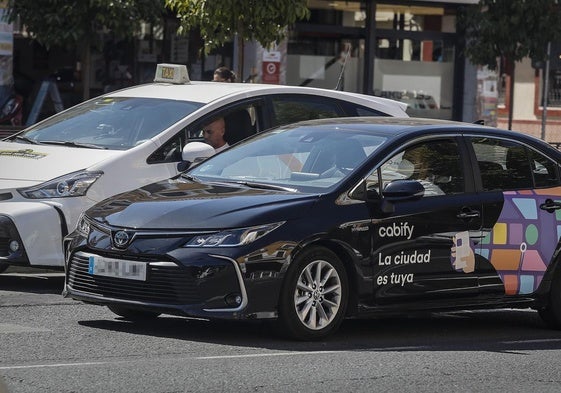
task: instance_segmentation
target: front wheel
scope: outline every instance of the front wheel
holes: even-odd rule
[[[281,295],[279,310],[279,323],[282,333],[301,340],[313,340],[323,338],[337,329],[345,316],[348,296],[348,281],[345,267],[336,254],[326,248],[314,247],[303,252],[293,263],[286,276]]]
[[[110,311],[123,318],[132,321],[140,321],[154,319],[158,317],[161,313],[147,311],[143,311],[115,305],[110,305],[106,307],[108,307]]]

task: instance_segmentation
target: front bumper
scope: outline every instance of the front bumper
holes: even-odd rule
[[[200,254],[199,258],[194,258],[187,267],[171,260],[141,258],[137,261],[147,263],[147,272],[145,281],[95,275],[91,274],[89,267],[89,259],[95,254],[79,251],[70,256],[67,262],[64,296],[89,303],[104,305],[119,305],[132,308],[200,318],[221,318],[236,319],[253,318],[247,314],[248,294],[239,263],[225,256]]]
[[[0,202],[0,261],[14,265],[64,267],[64,257],[62,247],[63,228],[65,224],[59,212],[52,206],[38,202]],[[9,246],[12,241],[17,241],[21,248],[16,252],[11,251]]]

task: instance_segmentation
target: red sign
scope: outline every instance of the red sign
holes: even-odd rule
[[[263,62],[262,79],[262,83],[275,84],[279,84],[280,80],[280,62]]]
[[[263,55],[262,70],[262,82],[269,84],[280,84],[280,52],[274,51],[270,52],[266,50]]]

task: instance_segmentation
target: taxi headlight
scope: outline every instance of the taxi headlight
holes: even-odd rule
[[[79,171],[56,178],[35,186],[18,189],[18,192],[26,198],[35,199],[74,197],[85,195],[90,186],[100,177],[104,174],[100,171]]]
[[[271,232],[281,226],[285,221],[281,222],[245,228],[232,229],[214,233],[197,235],[184,245],[184,247],[231,247],[249,244]]]

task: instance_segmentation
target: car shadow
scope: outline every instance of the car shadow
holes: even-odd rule
[[[111,320],[83,320],[78,324],[92,328],[183,340],[254,348],[259,347],[275,350],[294,351],[358,351],[362,350],[397,351],[475,351],[514,352],[543,349],[561,349],[561,332],[547,328],[536,312],[525,310],[509,310],[478,312],[438,313],[395,318],[383,318],[360,320],[346,320],[334,334],[321,341],[304,342],[285,339],[267,322],[246,322],[193,320],[177,317],[161,317],[154,320],[133,323],[119,318]]]
[[[19,274],[21,273],[0,274],[0,290],[28,293],[47,294],[61,294],[64,286],[64,273],[60,272],[50,272],[47,273]]]

